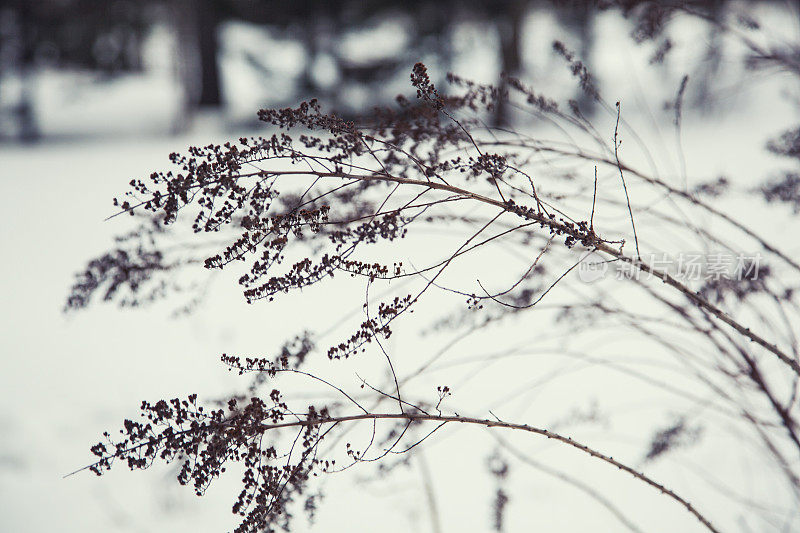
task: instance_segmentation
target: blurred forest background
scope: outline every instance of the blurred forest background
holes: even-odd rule
[[[344,115],[362,113],[406,90],[408,72],[415,61],[424,61],[440,79],[449,71],[490,82],[499,82],[502,71],[538,82],[564,66],[530,56],[528,43],[544,28],[528,22],[547,19],[548,37],[568,43],[591,68],[599,38],[593,30],[596,11],[611,8],[610,2],[523,0],[469,1],[435,0],[301,0],[290,2],[261,0],[13,0],[0,8],[0,141],[29,142],[116,133],[185,132],[199,115],[221,118],[231,130],[255,123],[255,111],[261,107],[290,105],[315,96]],[[709,107],[709,90],[725,56],[719,26],[708,23],[706,39],[697,43],[697,70],[691,73],[694,96],[686,105]],[[614,4],[631,20],[631,42],[655,39],[653,62],[662,62],[672,45],[668,38],[659,35],[659,8],[637,10],[642,2],[626,0]],[[786,6],[785,2],[734,2],[718,0],[690,3],[713,21],[722,21],[731,9],[753,4]],[[507,111],[499,107],[493,120],[498,126],[508,122]],[[588,99],[580,103],[591,113]]]

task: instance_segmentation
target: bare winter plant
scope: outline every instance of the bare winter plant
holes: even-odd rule
[[[556,42],[554,49],[567,63],[583,91],[607,115],[589,121],[575,101],[557,102],[509,76],[501,87],[477,84],[450,74],[448,92],[434,86],[423,63],[415,64],[410,77],[417,99],[398,98],[396,104],[354,122],[324,112],[313,99],[294,108],[261,110],[260,119],[280,131],[270,136],[190,148],[187,154],[170,154],[176,169],[131,182],[132,191],[114,205],[142,223],[120,239],[118,248],[90,262],[75,283],[66,305],[70,310],[86,307],[94,296],[138,306],[171,293],[200,264],[209,272],[233,272],[248,303],[279,300],[288,293],[345,278],[362,282],[357,297],[364,319],[338,341],[320,345],[310,331],[291,338],[275,356],[222,355],[222,362],[236,372],[255,376],[247,392],[203,406],[197,395],[141,404],[141,419],[125,420],[120,437],[109,435],[91,449],[98,460],[87,468],[100,475],[118,461],[139,470],[159,461],[179,463],[178,481],[202,495],[213,481],[234,465],[244,473],[232,511],[241,517],[237,532],[288,530],[297,508],[312,513],[317,504],[314,476],[411,453],[442,428],[458,424],[505,429],[553,440],[616,468],[674,501],[710,531],[720,531],[703,507],[644,472],[644,467],[677,448],[691,446],[705,434],[697,420],[679,416],[654,431],[638,465],[614,458],[588,442],[525,420],[507,420],[490,410],[467,416],[452,408],[452,383],[420,393],[411,383],[441,362],[448,348],[423,354],[425,361],[413,371],[397,372],[397,357],[386,341],[416,311],[429,314],[421,330],[454,334],[454,343],[477,332],[517,327],[532,315],[568,332],[616,327],[672,362],[683,372],[680,383],[606,358],[602,363],[658,390],[679,396],[752,437],[781,473],[792,503],[800,503],[797,389],[799,377],[797,283],[800,265],[779,243],[752,230],[745,214],[727,215],[713,203],[731,187],[725,178],[686,186],[627,162],[621,141],[633,137],[620,104],[607,104],[585,65],[564,45]],[[620,502],[521,453],[498,436],[503,455],[494,454],[489,466],[497,481],[491,525],[501,531],[509,497],[505,484],[509,455],[572,484],[610,510],[628,530],[639,531]],[[680,251],[647,229],[740,259],[733,276],[705,276],[695,283],[647,259],[656,253],[673,257]],[[378,357],[386,364],[386,384],[357,379],[357,390],[326,375],[319,364],[320,354],[357,372],[360,359]],[[501,103],[562,140],[485,126],[484,119]],[[331,399],[311,405],[289,401],[280,386],[281,377],[290,373],[327,388]],[[555,294],[595,257],[598,265],[628,272],[615,283],[584,284],[578,292]],[[761,188],[766,199],[798,205],[796,172]],[[654,37],[669,13],[644,11],[640,38]],[[788,132],[768,146],[773,151],[796,159],[797,132]],[[514,251],[525,263],[518,269],[493,259],[498,247]],[[425,310],[434,293],[454,298],[461,306]],[[364,443],[350,439],[352,426],[369,424]],[[679,127],[685,77],[672,107]],[[592,353],[564,350],[563,356],[590,360]],[[191,226],[191,247],[173,246],[189,237],[181,226]],[[598,413],[577,413],[571,418],[596,421]],[[697,217],[713,220],[723,231],[696,222]],[[764,254],[758,266],[744,252]],[[446,227],[445,238],[430,232]],[[192,297],[188,309],[202,301]]]

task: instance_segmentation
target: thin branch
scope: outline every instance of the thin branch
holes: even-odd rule
[[[621,143],[618,139],[618,132],[620,117],[620,102],[616,102],[616,107],[617,113],[614,134],[614,154],[625,194],[628,209],[632,226],[637,259],[641,259],[641,255],[639,249],[638,238],[631,206],[628,192],[618,154],[618,148]]]
[[[594,184],[592,202],[592,209],[590,219],[590,231],[594,231],[593,220],[595,212],[596,201],[597,191],[597,167],[595,164],[594,171]]]
[[[441,520],[436,497],[434,489],[432,476],[423,452],[419,451],[415,454],[420,470],[427,500],[430,514],[433,533],[442,533]]]
[[[541,462],[535,460],[512,446],[503,438],[493,433],[492,435],[503,448],[521,461],[538,470],[559,479],[583,492],[603,506],[612,514],[626,527],[631,531],[635,533],[643,533],[643,531],[626,516],[611,500],[607,498],[599,491],[591,487],[579,479],[568,475]]]

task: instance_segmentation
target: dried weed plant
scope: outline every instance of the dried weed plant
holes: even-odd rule
[[[325,113],[313,99],[294,108],[262,110],[259,118],[279,131],[273,135],[190,148],[187,154],[171,154],[174,170],[131,181],[132,191],[115,203],[120,212],[142,220],[138,229],[120,238],[118,248],[91,261],[77,279],[66,304],[69,309],[85,308],[95,296],[135,306],[172,294],[183,274],[202,265],[209,272],[235,272],[246,302],[279,301],[287,294],[344,276],[362,281],[363,321],[338,342],[320,345],[309,331],[291,339],[272,357],[222,355],[222,362],[236,372],[255,376],[247,392],[204,406],[193,396],[141,404],[141,419],[125,420],[120,435],[109,434],[92,449],[98,460],[87,468],[99,475],[120,461],[132,469],[145,469],[158,460],[180,464],[178,480],[201,494],[234,463],[243,469],[242,486],[232,510],[241,518],[236,532],[288,530],[297,508],[312,514],[318,502],[314,476],[410,454],[443,427],[460,424],[505,429],[553,440],[616,468],[674,501],[710,531],[719,531],[702,507],[645,473],[645,466],[679,447],[690,446],[704,434],[696,422],[681,415],[654,433],[638,467],[553,428],[500,418],[490,411],[467,417],[452,409],[452,386],[441,385],[427,397],[407,392],[409,384],[445,360],[450,348],[470,335],[506,324],[512,339],[521,317],[552,317],[552,326],[573,335],[613,327],[673,360],[693,388],[677,385],[661,374],[611,359],[598,359],[599,363],[690,402],[747,432],[779,469],[795,503],[800,503],[800,481],[797,391],[800,368],[797,340],[799,264],[784,244],[751,228],[746,213],[728,214],[716,206],[716,199],[730,192],[727,179],[696,183],[692,188],[627,162],[621,139],[634,137],[619,104],[606,103],[586,66],[562,43],[553,45],[602,116],[589,119],[575,101],[557,102],[510,76],[500,88],[448,75],[448,92],[434,86],[424,64],[416,63],[410,77],[417,99],[403,98],[355,122]],[[759,253],[765,258],[757,275],[743,262],[739,276],[692,283],[646,260],[646,253],[670,253],[657,238],[667,234],[728,254]],[[438,291],[462,301],[461,309],[435,310],[426,331],[453,335],[453,342],[428,354],[416,371],[397,373],[397,354],[387,343],[397,326]],[[642,531],[627,517],[624,503],[521,452],[497,434],[498,450],[489,463],[497,482],[492,525],[500,531],[509,497],[504,482],[512,457],[573,485],[609,509],[629,531]],[[549,306],[544,297],[571,283],[588,257],[602,257],[601,264],[627,269],[630,275],[615,282],[631,288],[632,293],[604,284],[586,284],[569,299]],[[319,353],[357,372],[360,359],[378,357],[386,364],[387,383],[337,383],[314,364]],[[502,102],[527,120],[561,135],[559,141],[487,126],[483,120]],[[279,386],[283,374],[294,374],[329,389],[331,397],[313,405],[288,400]],[[639,39],[654,38],[670,13],[638,4],[628,9],[639,18]],[[798,205],[796,172],[761,188],[766,199]],[[491,259],[490,278],[448,275],[474,256]],[[771,151],[798,159],[796,130],[770,143]],[[493,260],[499,246],[526,260],[521,270]],[[369,423],[368,441],[349,443],[351,426]],[[679,128],[685,77],[671,106]],[[563,356],[591,360],[593,353],[564,351]],[[405,261],[398,251],[429,250]],[[330,301],[332,317],[346,303]],[[179,229],[191,225],[193,240]],[[447,229],[446,239],[429,232]],[[428,261],[433,247],[440,259]],[[186,309],[203,303],[194,297]],[[596,411],[582,418],[598,420]]]

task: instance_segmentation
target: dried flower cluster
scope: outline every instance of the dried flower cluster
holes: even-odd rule
[[[648,275],[631,282],[714,354],[710,364],[720,374],[699,379],[720,397],[724,412],[743,412],[795,490],[800,490],[797,475],[785,457],[785,448],[800,452],[796,402],[787,401],[776,381],[800,377],[797,343],[774,342],[749,326],[746,304],[775,306],[791,329],[796,292],[775,274],[781,269],[800,274],[800,266],[777,246],[706,202],[728,193],[731,184],[724,178],[683,189],[622,162],[619,152],[620,107],[605,104],[585,64],[560,42],[553,50],[566,60],[582,91],[609,111],[617,126],[613,136],[601,134],[572,100],[565,107],[508,76],[502,87],[480,85],[449,74],[452,95],[434,84],[421,62],[410,73],[416,102],[400,96],[394,105],[352,122],[327,113],[313,100],[293,108],[261,111],[258,116],[278,134],[189,149],[187,155],[171,154],[174,171],[153,173],[148,180],[133,180],[127,197],[114,203],[124,212],[147,220],[119,242],[120,248],[90,262],[73,287],[67,308],[86,307],[94,294],[137,306],[170,292],[176,274],[201,263],[208,271],[233,272],[250,304],[345,276],[361,279],[367,288],[362,322],[342,342],[319,346],[309,331],[289,340],[277,354],[264,357],[221,356],[230,369],[255,376],[247,394],[231,397],[209,411],[198,405],[197,396],[142,404],[142,421],[125,420],[118,439],[111,436],[91,449],[98,461],[89,467],[99,475],[119,459],[132,469],[148,468],[156,460],[181,462],[178,480],[201,494],[234,463],[243,469],[242,489],[232,509],[242,519],[236,532],[288,530],[295,506],[313,514],[317,496],[309,487],[313,475],[410,451],[446,424],[462,423],[514,429],[553,439],[614,466],[675,500],[711,532],[718,529],[690,501],[635,469],[580,442],[545,429],[486,417],[469,418],[446,409],[451,386],[441,385],[426,398],[408,398],[384,343],[401,317],[410,313],[435,289],[455,294],[467,304],[429,327],[433,329],[483,328],[510,320],[535,306],[592,252]],[[730,226],[761,248],[769,262],[757,276],[691,286],[641,260],[634,218],[642,213],[627,193],[626,178]],[[307,367],[314,352],[333,360],[355,359],[354,354],[376,354],[386,361],[391,384],[382,388],[361,379],[360,389],[374,393],[371,404]],[[522,247],[531,258],[523,273],[510,273],[500,264],[490,284],[459,288],[444,281],[454,264],[501,241]],[[555,321],[601,327],[604,319],[623,321],[631,331],[668,350],[680,351],[651,327],[648,319],[600,294],[594,298],[562,305]],[[521,133],[487,129],[482,120],[501,102],[512,102],[535,118],[569,130],[600,149],[537,140]],[[386,262],[377,259],[428,227],[458,230],[460,242],[437,261],[412,265],[395,257]],[[291,405],[272,383],[289,372],[324,385],[337,398],[322,405]],[[682,418],[653,436],[646,460],[658,458],[701,431]],[[674,12],[667,8],[633,2],[625,8],[642,16],[636,31],[640,39],[655,38]],[[493,527],[502,531],[509,497],[503,485],[509,464],[500,458],[490,464],[498,485],[493,504]],[[594,166],[594,173],[576,175],[569,169],[544,180],[533,160],[552,157]],[[727,245],[710,231],[648,208],[653,221],[679,231],[690,229],[715,247]],[[177,257],[163,244],[174,229],[189,220],[197,246]],[[375,303],[368,294],[372,285],[400,279],[417,281],[413,289]],[[339,448],[339,428],[360,422],[372,424],[371,439],[358,449],[349,441]],[[621,213],[626,225],[607,229],[595,223],[595,211],[603,208]],[[794,201],[791,182],[764,186],[766,200]],[[619,194],[621,177],[626,202],[619,201],[597,178],[597,166],[609,170],[616,179],[613,194]],[[765,407],[756,413],[749,400],[718,392],[722,381],[757,398]],[[791,131],[769,148],[784,155],[795,156]],[[678,117],[685,82],[675,106]],[[628,243],[632,227],[635,249]],[[392,410],[378,410],[384,401]]]

